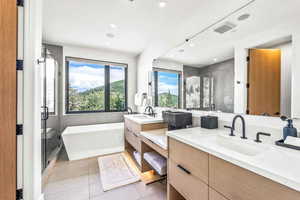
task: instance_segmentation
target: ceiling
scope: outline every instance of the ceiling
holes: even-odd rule
[[[201,67],[220,62],[234,57],[234,47],[237,42],[252,35],[260,33],[282,24],[288,24],[296,19],[300,19],[300,14],[299,10],[300,6],[300,1],[290,0],[256,0],[254,3],[236,13],[214,26],[204,32],[187,43],[179,45],[167,52],[165,55],[161,56],[161,59],[176,61],[191,66]],[[214,33],[214,29],[227,21],[233,23],[238,26],[231,31],[224,34]],[[241,15],[246,13],[250,13],[251,17],[243,21],[239,21],[237,18]],[[185,52],[178,52],[183,48]],[[280,42],[283,38],[278,38]],[[190,46],[191,42],[195,46]]]
[[[44,0],[43,19],[43,41],[56,44],[68,44],[86,47],[99,48],[104,48],[112,50],[125,52],[137,55],[143,52],[152,43],[163,35],[171,38],[175,38],[179,41],[200,30],[226,14],[248,2],[250,0],[228,0],[224,1],[216,0],[166,0],[167,6],[161,9],[158,5],[159,0],[135,0],[132,2],[128,0]],[[107,37],[107,33],[115,35],[113,38]],[[110,27],[110,23],[116,25],[116,28]]]

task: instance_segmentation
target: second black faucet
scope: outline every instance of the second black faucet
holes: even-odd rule
[[[234,133],[236,120],[239,118],[241,119],[242,123],[242,137],[240,138],[245,139],[247,139],[246,134],[245,120],[243,116],[241,115],[236,115],[233,119],[232,125],[231,127],[229,126],[223,126],[226,128],[232,129],[231,130],[230,136],[235,136]]]

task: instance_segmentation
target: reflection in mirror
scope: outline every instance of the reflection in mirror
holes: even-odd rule
[[[292,50],[297,50],[297,40],[295,44],[293,38],[298,36],[297,21],[293,16],[299,16],[299,1],[291,1],[267,0],[265,1],[253,1],[241,8],[236,10],[205,27],[201,28],[198,33],[189,33],[190,37],[183,39],[184,41],[158,58],[158,60],[166,60],[173,63],[177,63],[176,66],[182,66],[182,77],[183,81],[182,94],[182,108],[193,110],[217,111],[233,113],[257,115],[277,117],[281,115],[292,116],[293,111],[291,107],[298,107],[294,104],[292,105],[292,93],[297,93],[293,97],[297,97],[298,92],[294,89],[293,85],[296,80],[292,70],[296,70],[292,66],[299,62]],[[266,12],[269,8],[272,3],[272,12]]]
[[[254,115],[277,116],[283,115],[287,116],[291,116],[291,59],[292,45],[291,38],[286,38],[286,42],[278,40],[279,44],[274,43],[260,46],[260,47],[253,49],[249,49],[248,66],[248,96],[247,113]]]
[[[234,103],[233,105],[234,97],[234,60],[232,57],[231,59],[199,68],[194,67],[184,66],[183,71],[184,71],[185,87],[184,96],[186,109],[219,111],[232,113],[234,108]]]
[[[151,81],[152,79],[151,87],[152,85],[152,94],[153,98],[154,106],[159,107],[176,108],[180,108],[181,102],[181,72],[172,70],[170,70],[155,68],[153,71]]]

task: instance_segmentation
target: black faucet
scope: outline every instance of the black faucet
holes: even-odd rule
[[[231,130],[230,136],[235,136],[234,133],[235,127],[235,123],[238,118],[240,118],[242,122],[242,137],[240,138],[244,139],[247,139],[246,135],[245,126],[245,121],[244,117],[240,115],[236,115],[233,120],[231,128],[230,126],[223,126],[226,128],[232,129]]]
[[[133,111],[131,107],[127,107],[128,114],[133,114]]]
[[[148,110],[149,114],[150,113],[149,115],[151,116],[155,116],[154,110],[152,106],[147,106],[144,111],[146,114]]]
[[[255,142],[259,143],[263,142],[260,140],[260,135],[269,136],[270,136],[272,135],[268,133],[258,132],[256,135],[256,140],[254,140]]]

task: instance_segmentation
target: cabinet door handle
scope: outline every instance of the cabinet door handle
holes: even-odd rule
[[[135,137],[139,137],[138,136],[136,133],[132,132],[132,133]]]
[[[180,165],[177,165],[177,167],[186,173],[190,175],[191,173],[191,172]]]

